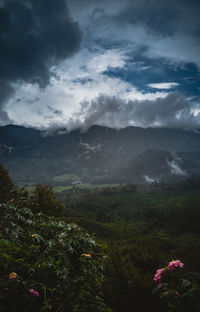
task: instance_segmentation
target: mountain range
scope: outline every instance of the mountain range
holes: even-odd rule
[[[184,179],[194,174],[200,174],[200,133],[199,129],[193,130],[172,129],[164,128],[149,128],[129,127],[118,130],[102,126],[92,126],[87,132],[82,132],[80,129],[69,132],[64,128],[60,128],[56,130],[40,130],[12,125],[0,126],[0,162],[8,169],[13,180],[21,185],[40,183],[56,185],[61,185],[85,183],[145,183],[175,181]]]

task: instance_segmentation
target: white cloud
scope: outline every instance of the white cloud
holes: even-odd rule
[[[81,25],[84,35],[84,46],[91,43],[101,45],[101,44],[118,46],[125,51],[130,53],[134,56],[138,49],[146,47],[147,49],[144,50],[143,55],[149,58],[164,58],[179,63],[195,63],[199,68],[200,64],[199,41],[198,35],[186,34],[179,29],[174,30],[173,34],[167,35],[161,34],[152,29],[143,22],[136,19],[135,23],[132,24],[127,22],[120,23],[118,19],[114,15],[110,16],[106,10],[103,15],[97,15],[96,18],[91,19],[88,12],[85,11],[84,19],[81,20]]]
[[[174,82],[170,82],[168,83],[153,83],[146,85],[149,87],[157,89],[169,89],[173,88],[177,86],[179,86],[179,84]]]
[[[167,160],[167,163],[170,168],[171,173],[175,175],[178,175],[183,176],[188,174],[184,171],[184,170],[180,168],[179,164],[174,160],[170,161]]]
[[[93,72],[101,73],[109,69],[110,68],[123,68],[125,65],[125,61],[127,58],[123,53],[117,50],[107,50],[102,54],[94,56],[89,62],[87,66],[90,71],[95,71]]]
[[[181,93],[171,93],[164,97],[159,97],[156,99],[151,100],[147,99],[139,100],[126,100],[122,97],[108,96],[102,95],[90,102],[83,102],[79,113],[74,120],[74,121],[85,129],[88,129],[91,125],[96,124],[110,126],[117,128],[122,128],[128,126],[153,127],[191,128],[196,127],[200,124],[200,114],[195,117],[191,109],[194,104]],[[81,120],[81,122],[77,122]]]
[[[154,178],[147,176],[149,175],[144,175],[143,177],[146,183],[156,183],[154,182],[158,183],[159,181],[159,179],[158,178]]]
[[[125,103],[131,100],[143,101],[144,100],[153,100],[166,97],[168,93],[164,92],[146,93],[140,92],[133,85],[118,78],[106,76],[103,72],[111,67],[113,68],[125,66],[127,56],[120,51],[115,49],[106,52],[104,50],[92,52],[87,49],[82,49],[79,53],[52,70],[55,75],[52,78],[49,86],[44,90],[40,90],[37,85],[25,84],[21,86],[15,85],[16,92],[15,96],[9,100],[6,109],[9,116],[15,123],[31,125],[37,127],[47,127],[52,124],[66,124],[76,119],[78,114],[81,122],[85,117],[79,114],[82,108],[81,104],[84,102],[90,103],[102,95],[106,97],[116,97],[122,99]]]
[[[199,68],[200,64],[199,42],[198,38],[190,36],[185,35],[180,33],[176,33],[175,35],[166,37],[161,37],[157,35],[155,36],[150,35],[147,40],[148,50],[146,53],[147,56],[155,58],[162,57],[175,60],[177,62],[195,63]]]

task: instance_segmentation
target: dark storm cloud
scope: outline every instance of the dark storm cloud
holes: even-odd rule
[[[198,0],[170,0],[166,1],[154,0],[128,0],[126,4],[116,16],[115,20],[121,23],[128,23],[133,24],[138,23],[142,24],[146,26],[153,31],[160,34],[165,35],[172,35],[175,31],[182,32],[189,32],[191,31],[197,34],[200,29],[200,25],[199,14],[200,5]],[[113,5],[115,2],[113,0]]]
[[[112,7],[113,9],[113,17],[116,22],[123,23],[129,23],[134,24],[139,22],[140,23],[146,25],[151,29],[158,33],[169,34],[174,32],[175,30],[183,32],[194,31],[197,35],[200,28],[200,24],[199,13],[200,5],[199,0],[170,0],[166,1],[154,0],[124,0],[123,2],[120,0],[109,0],[111,1],[103,0],[68,0],[70,6],[74,12],[81,11],[87,9],[91,7],[92,10],[96,8],[100,9],[104,8],[106,13],[109,7],[110,16],[112,16]],[[115,12],[116,7],[120,7],[118,13]]]
[[[81,38],[80,30],[78,24],[71,19],[65,0],[4,0],[0,2],[0,108],[13,92],[12,83],[19,82],[38,83],[42,88],[48,84],[50,76],[50,68],[54,65],[71,55],[79,49]],[[9,117],[0,110],[0,119],[5,121]]]
[[[192,112],[192,103],[182,94],[177,92],[175,93],[171,93],[164,98],[158,98],[155,100],[144,100],[140,101],[136,100],[126,102],[122,99],[114,97],[101,96],[89,103],[86,102],[82,103],[82,110],[78,116],[77,122],[72,123],[72,126],[81,127],[86,130],[95,124],[109,126],[111,125],[117,128],[122,128],[131,125],[146,127],[157,127],[192,128],[199,125],[200,115],[194,116]],[[80,118],[85,121],[81,124],[77,124]]]

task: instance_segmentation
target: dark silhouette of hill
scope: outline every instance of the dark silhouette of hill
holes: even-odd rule
[[[200,173],[200,133],[197,131],[188,131],[179,129],[157,128],[149,128],[145,129],[136,127],[129,127],[118,130],[100,126],[93,126],[85,133],[78,129],[70,132],[63,128],[52,131],[37,130],[20,126],[9,125],[0,127],[0,160],[10,172],[11,176],[15,182],[33,183],[37,182],[54,184],[59,182],[65,184],[77,181],[99,183],[117,183],[122,182],[145,183],[157,181],[182,179],[194,173]],[[70,178],[72,174],[75,176],[71,182]]]

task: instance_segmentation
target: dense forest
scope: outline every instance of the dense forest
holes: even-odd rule
[[[20,189],[14,185],[6,169],[0,166],[0,211],[1,215],[0,226],[0,311],[26,312],[47,311],[70,311],[74,312],[78,311],[135,312],[143,311],[166,312],[196,312],[200,311],[200,181],[199,177],[194,177],[187,181],[172,185],[154,184],[148,186],[124,185],[87,188],[74,187],[55,194],[51,186],[36,185],[33,191],[29,192],[25,189]]]

